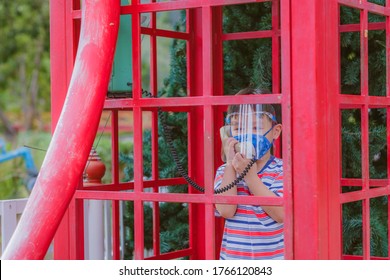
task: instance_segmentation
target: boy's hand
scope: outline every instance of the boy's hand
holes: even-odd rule
[[[223,140],[223,143],[222,143],[225,155],[226,155],[226,161],[227,163],[231,163],[236,153],[235,149],[235,145],[239,142],[237,140],[231,137],[228,138]]]
[[[242,174],[247,166],[248,166],[251,160],[243,157],[240,153],[236,153],[232,161],[232,164],[237,173]],[[246,176],[257,175],[257,165],[255,164],[253,164]]]

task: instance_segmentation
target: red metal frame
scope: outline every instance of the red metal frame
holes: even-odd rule
[[[83,199],[112,200],[112,233],[113,259],[120,259],[119,201],[134,201],[135,259],[144,259],[144,202],[153,202],[153,224],[154,256],[147,259],[171,259],[187,256],[191,259],[213,259],[218,257],[222,220],[214,218],[214,203],[230,203],[283,205],[285,210],[285,254],[287,259],[330,259],[353,258],[342,254],[342,204],[354,201],[363,201],[363,259],[370,259],[370,198],[390,195],[389,179],[369,179],[369,161],[368,108],[386,108],[388,132],[390,128],[390,97],[388,80],[386,97],[370,96],[368,90],[368,30],[386,29],[388,54],[390,50],[390,0],[384,7],[361,0],[272,0],[272,29],[264,31],[254,31],[226,34],[222,33],[222,6],[236,4],[266,2],[271,0],[186,0],[141,4],[139,0],[133,0],[131,5],[120,7],[120,14],[132,14],[132,38],[133,98],[105,100],[104,109],[111,112],[112,158],[112,183],[78,188],[55,238],[55,259],[84,259],[83,224]],[[228,105],[239,103],[268,103],[281,105],[283,129],[282,150],[278,144],[276,151],[284,160],[284,198],[219,196],[213,194],[214,171],[220,163],[219,152],[220,148],[218,127],[223,121],[222,113]],[[272,60],[273,94],[262,96],[225,96],[223,92],[223,41],[241,39],[270,38],[272,42]],[[186,184],[183,178],[159,178],[158,163],[157,107],[174,112],[186,112],[188,117],[188,170],[190,177],[206,187],[204,195],[190,188],[189,193],[159,193],[159,187]],[[64,101],[77,49],[81,15],[79,1],[56,1],[51,4],[52,84],[53,121],[56,123]],[[142,98],[141,61],[141,34],[147,34],[150,39],[150,90],[157,93],[157,37],[186,40],[187,45],[187,79],[188,97]],[[161,255],[159,232],[159,202],[188,203],[190,236],[189,248]],[[362,179],[341,178],[341,109],[361,109]],[[361,95],[348,95],[340,93],[340,32],[361,31]],[[133,115],[134,151],[134,182],[121,183],[119,177],[118,113],[121,109]],[[143,179],[143,132],[142,125],[144,112],[152,112],[152,179]],[[186,32],[161,30],[156,28],[156,12],[186,9]],[[339,20],[339,8],[340,4],[361,10],[360,24],[340,25]],[[386,16],[386,23],[368,23],[368,12]],[[140,17],[141,13],[151,13],[151,27],[141,27]],[[363,186],[361,191],[341,193],[342,186]],[[390,58],[387,54],[387,73],[389,77]],[[154,192],[144,192],[144,188],[152,188]],[[389,131],[386,142],[390,143]]]
[[[117,204],[119,200],[134,201],[135,224],[135,259],[144,259],[143,204],[146,200],[153,202],[153,214],[154,228],[153,235],[155,256],[149,259],[165,259],[189,256],[193,259],[216,259],[219,249],[221,220],[214,220],[214,203],[238,202],[243,203],[261,203],[279,205],[285,204],[287,220],[286,225],[286,258],[293,258],[292,241],[292,213],[291,166],[290,139],[291,135],[290,122],[291,116],[290,107],[290,50],[279,46],[290,44],[290,15],[289,0],[273,1],[272,10],[272,30],[222,34],[222,5],[242,4],[243,1],[224,1],[183,1],[143,4],[133,0],[131,6],[121,6],[121,14],[132,14],[133,61],[133,99],[105,100],[105,110],[111,111],[112,120],[111,127],[113,150],[112,156],[113,182],[105,185],[78,189],[74,197],[77,202],[86,199],[108,199],[113,201],[113,237],[114,259],[119,259],[119,233]],[[218,127],[214,127],[214,120],[222,122],[221,113],[229,104],[243,103],[262,102],[282,105],[284,129],[283,147],[287,147],[283,152],[283,157],[286,161],[285,199],[267,198],[213,196],[214,169],[220,164],[219,154]],[[274,57],[272,64],[274,85],[273,90],[276,94],[264,97],[260,100],[252,96],[231,97],[223,96],[223,87],[222,42],[228,40],[241,40],[254,38],[271,38]],[[201,184],[207,186],[204,195],[190,189],[190,194],[157,193],[159,186],[182,184],[186,182],[181,178],[164,179],[158,177],[157,116],[156,107],[161,107],[165,110],[188,112],[189,175]],[[188,86],[188,97],[180,98],[167,98],[149,99],[141,98],[141,49],[141,33],[150,35],[151,53],[151,92],[157,92],[156,43],[157,36],[187,40]],[[157,204],[162,201],[169,202],[189,202],[190,247],[186,250],[161,255],[159,251],[159,208]],[[132,111],[134,119],[134,159],[135,164],[134,183],[120,183],[118,172],[118,110]],[[151,180],[143,181],[142,132],[142,111],[152,111],[152,135],[153,173]],[[186,32],[177,32],[156,29],[154,12],[187,9],[187,21]],[[68,236],[57,235],[55,251],[58,258],[83,258],[83,249],[71,242],[82,237],[82,232],[67,230]],[[152,12],[151,28],[140,27],[140,13]],[[75,5],[66,14],[72,18],[74,23],[81,18],[81,13]],[[82,210],[76,209],[68,214],[82,221]],[[77,224],[77,219],[64,221],[64,230],[73,222]],[[153,187],[154,192],[150,193],[142,192],[146,187]],[[117,192],[131,188],[134,192]],[[199,119],[208,119],[204,124],[198,121]],[[266,2],[251,0],[244,3]],[[216,38],[221,38],[214,44]],[[75,253],[69,254],[73,249]]]
[[[289,48],[284,48],[280,55],[281,35],[279,24],[279,1],[274,1],[272,12],[273,29],[269,31],[260,31],[222,34],[222,12],[221,5],[242,4],[243,1],[203,1],[201,5],[196,1],[176,1],[159,3],[141,4],[137,1],[133,1],[131,6],[121,6],[121,14],[132,14],[133,62],[133,99],[106,100],[105,109],[112,111],[113,118],[112,125],[115,129],[115,115],[118,110],[127,110],[132,111],[134,118],[134,152],[135,171],[133,183],[119,183],[116,174],[111,184],[79,189],[75,196],[75,200],[92,199],[130,200],[134,202],[135,222],[135,259],[144,259],[143,205],[145,201],[153,201],[154,241],[154,259],[171,258],[185,256],[195,259],[216,259],[219,249],[221,221],[214,218],[214,203],[219,202],[226,203],[238,200],[242,203],[262,203],[280,205],[285,201],[291,200],[291,183],[286,182],[286,199],[270,198],[243,198],[214,196],[213,191],[214,170],[220,163],[219,155],[218,127],[214,127],[214,119],[221,121],[221,112],[230,104],[246,102],[261,102],[283,104],[284,146],[289,147],[290,143],[288,139],[290,134],[289,89]],[[271,38],[274,54],[273,65],[274,95],[266,96],[261,100],[252,96],[238,97],[223,96],[222,51],[222,42],[228,40],[241,40],[254,38]],[[182,178],[163,179],[158,177],[157,119],[156,107],[161,107],[169,111],[182,111],[188,113],[189,175],[202,185],[208,186],[204,195],[190,189],[190,194],[158,193],[158,186],[181,184],[185,183]],[[151,92],[157,92],[156,36],[187,40],[188,86],[188,97],[148,99],[141,98],[141,78],[140,43],[141,34],[149,34],[151,50]],[[159,201],[172,202],[189,202],[190,246],[188,250],[161,255],[159,251],[159,209],[158,205]],[[150,181],[143,180],[142,131],[142,111],[152,111],[152,133],[153,175]],[[177,32],[156,29],[155,12],[186,9],[187,19],[186,32]],[[285,45],[289,45],[289,8],[288,1],[283,1],[281,13],[285,15],[284,25]],[[287,222],[286,239],[287,257],[292,259],[292,229],[292,223]],[[140,13],[151,12],[151,27],[140,27]],[[112,167],[118,166],[117,148],[113,148]],[[113,131],[112,143],[117,146],[118,131]],[[72,13],[74,19],[80,18],[80,12],[75,9]],[[113,226],[113,237],[119,236],[119,228]],[[282,155],[287,161],[290,157],[289,148]],[[290,207],[287,216],[292,216],[291,203],[286,202],[286,208]],[[280,76],[283,72],[282,86],[285,90],[280,94]],[[151,193],[147,193],[142,190],[151,186],[155,190]],[[118,193],[117,190],[133,189],[133,192]],[[220,42],[215,46],[215,38],[221,38]],[[249,3],[262,2],[266,1],[244,1]],[[195,120],[208,119],[203,123]],[[291,170],[287,163],[286,170]],[[282,65],[279,58],[282,54]],[[199,155],[199,150],[204,153]]]

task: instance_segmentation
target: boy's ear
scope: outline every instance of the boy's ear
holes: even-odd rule
[[[278,124],[274,126],[273,129],[273,139],[275,139],[279,138],[280,135],[282,130],[282,125],[280,124]]]

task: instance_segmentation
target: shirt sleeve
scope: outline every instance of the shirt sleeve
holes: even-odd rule
[[[220,186],[222,182],[223,175],[224,173],[225,165],[220,166],[218,169],[217,169],[214,181],[214,190],[218,189]]]
[[[283,197],[283,170],[280,170],[279,174],[277,174],[271,185],[267,188],[271,191],[277,196],[279,197]],[[263,209],[261,206],[256,206],[252,209],[254,209],[255,214],[258,219],[262,224],[267,225],[274,224],[275,222]]]
[[[272,184],[269,188],[272,192],[273,192],[279,197],[283,197],[283,171],[281,171],[275,179]]]
[[[214,190],[218,189],[220,186],[222,182],[223,175],[224,173],[225,165],[222,165],[217,169],[214,181]],[[221,217],[221,216],[216,207],[214,213],[216,217]]]

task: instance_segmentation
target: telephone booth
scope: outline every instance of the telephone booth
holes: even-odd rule
[[[284,224],[285,254],[286,259],[355,259],[389,258],[389,214],[388,197],[390,193],[389,176],[389,98],[390,2],[361,0],[185,0],[147,1],[121,1],[119,34],[112,76],[103,110],[101,125],[105,126],[96,133],[96,140],[103,133],[110,136],[110,158],[105,162],[109,175],[109,181],[102,184],[79,185],[54,238],[54,259],[85,259],[87,242],[85,202],[102,201],[110,211],[104,212],[108,226],[104,235],[108,258],[124,259],[124,236],[130,232],[133,236],[133,259],[218,259],[224,219],[215,216],[215,203],[282,205],[285,212]],[[282,137],[274,146],[275,153],[283,159],[284,177],[284,198],[242,196],[217,196],[213,190],[215,171],[221,164],[219,128],[223,125],[224,115],[228,105],[249,103],[272,104],[281,108]],[[54,129],[63,106],[78,48],[83,5],[80,1],[51,1],[51,29],[52,113]],[[255,42],[268,40],[271,55],[269,59],[272,94],[259,96],[234,96],[234,92],[226,89],[225,46],[232,43]],[[162,146],[159,140],[159,109],[168,116],[178,115],[184,122],[184,144],[187,148],[184,170],[192,180],[204,187],[204,192],[195,189],[182,177],[165,177],[161,171],[161,161],[174,159],[160,159]],[[160,51],[159,45],[176,41],[184,45],[184,54],[185,72],[176,74],[185,80],[185,91],[171,95],[160,95],[163,85],[158,81],[162,78],[170,79],[159,61],[168,54]],[[269,28],[228,32],[224,28],[226,8],[241,5],[268,5]],[[161,210],[164,204],[180,205],[186,208],[184,222],[189,226],[183,238],[188,239],[184,248],[163,252],[161,239],[162,229],[173,225],[164,225]],[[380,141],[386,168],[384,176],[372,177],[372,157],[380,150],[372,151],[372,133],[380,131],[371,127],[374,113],[382,116],[385,131]],[[370,70],[380,66],[372,64],[370,46],[379,39],[370,35],[379,32],[383,40],[380,59],[384,62],[383,94],[376,93],[370,83]],[[350,254],[343,249],[348,241],[344,221],[351,205],[357,209],[356,222],[361,224],[359,249],[362,253]],[[359,173],[350,177],[345,169],[354,168],[344,157],[350,142],[343,143],[348,120],[355,130],[348,135],[357,135]],[[385,229],[385,255],[377,256],[372,253],[374,223],[380,223]],[[157,19],[162,15],[176,13],[184,18],[174,30],[159,25]],[[360,87],[352,92],[347,80],[353,73],[342,72],[343,63],[355,63]],[[133,159],[132,179],[125,180],[120,158],[125,153]],[[384,222],[379,222],[372,210],[373,200],[385,204]],[[345,36],[357,36],[357,44],[344,61]],[[357,15],[358,21],[345,21],[341,16],[344,12]],[[131,209],[133,219],[123,219],[125,209]],[[176,146],[175,131],[171,129],[172,142]],[[123,131],[131,132],[132,138],[122,136]],[[147,128],[150,132],[146,142],[144,133]],[[152,247],[147,250],[146,242],[151,242]],[[89,236],[100,234],[89,231]],[[150,152],[146,156],[146,144]]]

